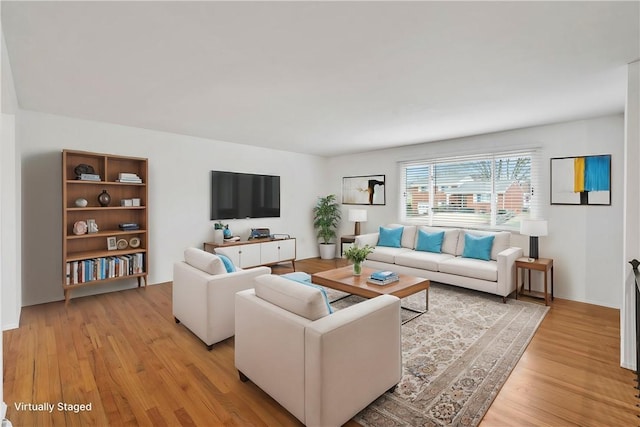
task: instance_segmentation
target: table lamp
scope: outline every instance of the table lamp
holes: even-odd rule
[[[367,211],[364,209],[350,209],[348,213],[348,220],[355,222],[354,235],[360,235],[360,222],[367,222]]]
[[[548,232],[547,221],[545,220],[522,220],[520,227],[520,234],[526,235],[530,236],[529,245],[529,258],[534,259],[538,259],[538,237],[543,236],[547,236]]]

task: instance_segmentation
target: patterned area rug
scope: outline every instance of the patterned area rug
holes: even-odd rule
[[[403,378],[394,392],[384,394],[353,419],[364,426],[477,426],[524,351],[549,308],[542,305],[508,299],[505,305],[499,297],[449,286],[432,283],[429,292],[429,311],[402,326]],[[423,311],[425,303],[424,291],[402,300],[402,305]],[[355,295],[332,303],[336,310],[363,300]],[[331,301],[346,294],[327,289]],[[416,314],[403,309],[403,320]]]

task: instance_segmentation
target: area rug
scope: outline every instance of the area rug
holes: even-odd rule
[[[501,297],[439,284],[433,282],[429,291],[429,311],[402,325],[403,377],[395,391],[385,393],[353,419],[364,426],[477,426],[520,358],[548,310],[544,305],[508,299],[504,304]],[[402,300],[403,306],[424,310],[425,300],[424,291]],[[337,310],[363,300],[355,295],[332,303]],[[333,301],[345,294],[328,289],[329,298]],[[402,318],[413,316],[412,312],[403,309]]]

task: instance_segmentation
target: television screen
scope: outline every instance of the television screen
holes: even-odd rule
[[[280,217],[280,176],[239,173],[222,171],[211,171],[211,220],[234,219],[275,217]]]

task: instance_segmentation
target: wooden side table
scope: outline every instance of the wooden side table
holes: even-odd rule
[[[345,243],[355,243],[355,240],[356,236],[354,235],[344,235],[346,236],[341,236],[340,241],[340,250],[341,250],[340,255],[342,258],[343,254],[343,247]]]
[[[553,289],[554,285],[553,272],[553,259],[545,258],[532,259],[524,257],[516,259],[515,263],[516,269],[516,299],[518,299],[518,294],[530,296],[544,299],[545,305],[549,305],[550,300],[554,299]],[[544,291],[543,293],[531,291],[531,270],[539,271],[544,273]],[[524,291],[524,272],[523,270],[522,285],[521,291],[518,281],[518,269],[528,270],[528,290]],[[549,297],[548,276],[551,275],[550,298]]]

